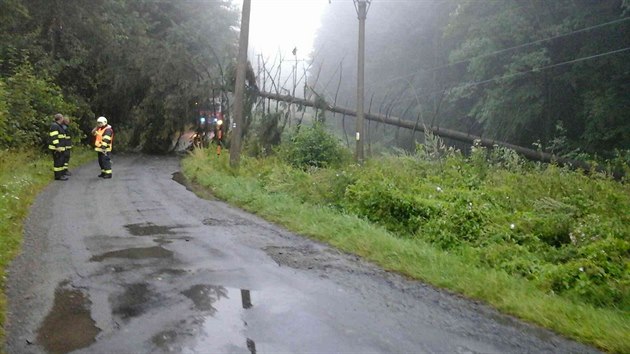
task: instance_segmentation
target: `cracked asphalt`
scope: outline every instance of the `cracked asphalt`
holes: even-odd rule
[[[593,353],[598,351],[500,313],[481,304],[385,271],[361,259],[291,233],[257,217],[216,200],[201,199],[182,183],[177,156],[114,155],[113,180],[99,180],[96,162],[74,169],[70,181],[52,183],[38,196],[25,225],[23,251],[10,266],[7,292],[9,299],[6,353],[409,353]]]

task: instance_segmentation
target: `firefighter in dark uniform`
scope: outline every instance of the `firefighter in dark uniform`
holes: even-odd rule
[[[69,171],[69,166],[70,154],[72,147],[72,142],[71,137],[69,133],[69,124],[70,122],[68,117],[64,117],[62,127],[63,128],[65,137],[64,142],[64,149],[65,147],[64,156],[64,166],[63,174],[66,176],[71,176],[71,173]]]
[[[97,126],[92,131],[92,133],[95,137],[94,148],[98,155],[98,160],[101,170],[101,174],[97,176],[106,179],[112,178],[112,171],[110,154],[112,150],[113,136],[113,130],[111,126],[107,124],[107,120],[104,116],[97,119]]]
[[[49,135],[49,143],[48,147],[53,156],[53,163],[54,179],[64,181],[68,179],[63,173],[64,169],[65,137],[65,131],[62,126],[64,119],[63,115],[58,113],[54,117],[54,121],[51,125]]]

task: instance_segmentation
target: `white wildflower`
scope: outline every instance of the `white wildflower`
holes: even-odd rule
[[[442,192],[443,192],[442,188],[438,186],[436,189],[436,191],[441,193]]]
[[[515,224],[513,223],[510,224],[510,229],[513,230],[515,229]]]
[[[584,272],[584,268],[582,267],[580,267],[579,270],[580,272]]]

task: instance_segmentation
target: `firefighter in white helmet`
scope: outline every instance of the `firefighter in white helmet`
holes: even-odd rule
[[[97,176],[106,179],[112,178],[111,155],[114,132],[112,128],[108,123],[105,117],[102,116],[97,119],[97,126],[92,130],[92,134],[95,136],[94,147],[98,154],[98,160],[101,170],[101,174]]]

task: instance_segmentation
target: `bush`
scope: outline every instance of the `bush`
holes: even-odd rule
[[[60,88],[47,79],[38,77],[33,72],[32,67],[27,63],[17,68],[14,75],[4,80],[4,84],[0,85],[0,147],[43,147],[47,145],[48,130],[54,114],[59,112],[65,115],[72,115],[76,110],[75,106],[65,101]]]
[[[254,123],[253,129],[250,134],[246,137],[247,140],[245,145],[248,155],[256,157],[264,157],[269,156],[273,153],[275,148],[281,143],[284,126],[285,121],[283,119],[287,113],[283,112],[275,112],[267,114],[263,112],[258,119]]]
[[[521,276],[531,280],[536,278],[542,268],[540,259],[521,245],[509,243],[496,243],[479,249],[480,261],[485,265],[491,268],[503,270],[509,274]]]
[[[431,219],[422,229],[422,233],[420,236],[444,249],[456,248],[464,244],[475,245],[481,242],[484,227],[487,222],[487,218],[480,206],[476,205],[472,202],[462,197],[457,197],[456,199],[445,204],[439,218]]]
[[[578,250],[576,257],[566,263],[555,266],[550,266],[543,275],[542,281],[545,286],[557,293],[598,306],[617,307],[625,311],[630,311],[630,271],[628,261],[630,257],[630,242],[618,239],[611,238],[599,241]]]
[[[384,178],[380,180],[361,180],[347,188],[345,196],[345,208],[352,212],[371,221],[382,225],[392,232],[408,235],[415,234],[421,225],[439,214],[439,206],[404,192],[393,183]]]
[[[336,138],[329,134],[321,123],[317,123],[310,127],[304,127],[297,133],[291,137],[290,142],[284,145],[280,152],[280,156],[287,162],[296,167],[305,169],[309,167],[315,167],[320,168],[325,167],[338,166],[348,154]]]

